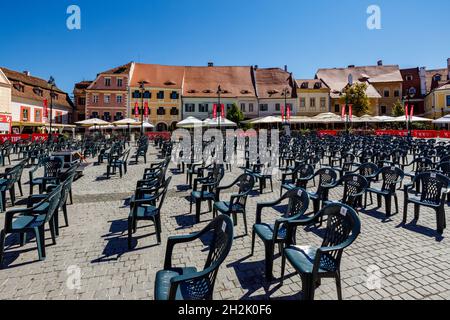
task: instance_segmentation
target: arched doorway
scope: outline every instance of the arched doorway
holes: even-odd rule
[[[159,123],[158,123],[156,127],[156,131],[159,132],[168,131],[168,128],[166,123],[161,122]]]

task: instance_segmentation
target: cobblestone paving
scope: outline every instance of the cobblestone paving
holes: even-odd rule
[[[202,214],[202,223],[195,224],[193,214],[189,214],[188,190],[184,189],[185,175],[173,173],[173,179],[162,211],[163,243],[157,246],[153,225],[141,222],[134,238],[134,250],[127,251],[127,218],[129,211],[126,199],[133,194],[136,182],[141,176],[146,166],[142,162],[137,165],[130,165],[127,175],[121,180],[117,175],[106,181],[102,176],[106,171],[106,165],[91,165],[85,171],[85,175],[74,184],[74,204],[69,206],[69,227],[61,228],[57,244],[47,246],[47,259],[42,262],[37,261],[36,242],[31,238],[24,247],[19,247],[16,236],[9,236],[6,241],[5,266],[0,271],[0,299],[153,299],[155,273],[163,266],[167,237],[171,235],[186,234],[202,229],[212,217],[211,213]],[[388,220],[384,219],[384,207],[377,209],[373,205],[360,213],[362,232],[356,242],[343,255],[341,270],[344,299],[450,299],[450,263],[449,228],[438,238],[435,230],[435,216],[433,212],[422,208],[418,224],[401,225],[401,213]],[[256,241],[255,255],[250,257],[251,235],[244,236],[243,220],[239,219],[232,250],[219,272],[214,295],[214,299],[297,299],[301,297],[301,281],[288,264],[286,280],[282,286],[279,281],[281,260],[278,255],[274,262],[274,281],[268,284],[264,278],[264,250],[261,241]],[[191,265],[201,267],[204,262],[204,244],[199,241],[175,248],[173,263],[180,266]],[[279,193],[279,181],[274,181],[274,192],[267,191],[262,195],[255,193],[249,198],[247,210],[250,231],[255,218],[256,203],[278,199]],[[334,281],[325,279],[316,292],[316,299],[337,299]],[[298,244],[320,244],[320,238],[313,232],[298,230],[297,234]],[[78,288],[73,288],[73,266],[81,269],[81,282]],[[222,184],[228,184],[243,171],[233,166],[233,171],[227,174]],[[375,273],[370,270],[378,268],[382,283],[374,288],[370,285]],[[333,190],[330,199],[338,199],[342,190]],[[403,210],[403,193],[399,191],[399,207]],[[151,147],[151,158],[155,160],[156,150]],[[0,214],[0,226],[4,225],[4,214]],[[24,171],[24,181],[28,180],[28,174]],[[48,231],[47,244],[51,243]],[[413,216],[411,205],[410,221]],[[270,213],[265,219],[271,219]],[[28,192],[28,184],[24,191]]]

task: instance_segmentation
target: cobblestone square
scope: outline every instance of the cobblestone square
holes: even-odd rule
[[[116,174],[109,179],[103,178],[107,165],[95,165],[93,159],[89,159],[90,165],[85,169],[84,176],[73,184],[74,205],[69,205],[69,226],[61,228],[56,245],[51,245],[50,233],[46,231],[47,241],[47,259],[39,263],[34,239],[30,239],[24,247],[19,247],[18,236],[7,236],[4,267],[0,272],[0,299],[78,299],[82,300],[99,299],[121,300],[126,299],[152,300],[153,296],[155,273],[163,267],[167,236],[186,234],[202,229],[212,218],[212,213],[203,213],[199,224],[194,223],[194,214],[189,214],[189,192],[186,188],[186,175],[177,173],[175,164],[170,165],[168,175],[173,177],[162,211],[163,240],[161,245],[157,245],[154,226],[150,223],[139,223],[137,232],[133,237],[133,250],[129,251],[127,245],[127,219],[129,212],[128,200],[148,164],[129,165],[128,172],[121,180]],[[356,300],[403,299],[450,299],[450,249],[448,245],[449,229],[440,237],[435,232],[435,213],[422,207],[419,223],[401,226],[402,214],[385,219],[384,208],[375,208],[375,204],[359,212],[363,230],[356,242],[344,252],[341,269],[343,298]],[[215,287],[214,300],[225,300],[298,299],[301,295],[301,280],[288,263],[284,285],[279,284],[281,259],[278,255],[274,262],[274,281],[267,283],[264,277],[264,247],[257,238],[255,256],[250,256],[252,235],[244,236],[243,220],[239,219],[232,250],[220,269]],[[204,262],[204,244],[199,241],[175,248],[173,263],[182,266],[187,265],[201,267]],[[264,194],[254,191],[247,203],[247,217],[250,231],[254,222],[257,202],[275,201],[279,197],[280,183],[278,176],[274,181],[274,191],[267,187]],[[316,292],[316,300],[337,299],[334,280],[325,280]],[[321,243],[317,233],[299,229],[297,233],[297,244]],[[233,166],[232,172],[226,172],[222,185],[228,184],[243,172],[238,166]],[[156,161],[157,150],[151,145],[150,150],[150,161]],[[398,191],[400,213],[403,209],[403,191]],[[24,172],[24,194],[28,195],[27,172]],[[330,199],[339,199],[341,190],[333,190]],[[74,281],[77,270],[81,272],[81,283]],[[0,214],[0,227],[4,225],[4,214]],[[410,222],[413,217],[413,207],[410,206]],[[208,211],[205,203],[201,212]],[[222,194],[225,199],[231,194]]]

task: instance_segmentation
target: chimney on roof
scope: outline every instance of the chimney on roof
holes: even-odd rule
[[[447,59],[447,64],[448,74],[447,77],[449,81],[450,79],[450,58]]]
[[[287,72],[288,72],[288,66],[286,65],[284,65],[284,71]]]
[[[355,65],[349,65],[348,68],[355,68]]]
[[[214,63],[212,62],[208,62],[208,67],[213,67],[214,65]]]
[[[383,66],[383,60],[379,60],[377,63],[378,66]]]
[[[24,74],[27,76],[31,76],[31,73],[28,71],[23,71],[23,75]]]

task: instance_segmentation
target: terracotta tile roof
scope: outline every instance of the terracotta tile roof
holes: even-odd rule
[[[316,75],[317,78],[322,80],[325,84],[329,86],[334,95],[339,92],[347,86],[349,75],[352,75],[354,83],[358,83],[364,82],[368,84],[367,95],[371,98],[381,98],[381,97],[377,90],[371,85],[375,83],[396,82],[402,82],[403,79],[398,65],[387,65],[383,66],[367,66],[343,68],[325,69],[319,69]]]
[[[131,87],[139,87],[139,82],[143,80],[147,81],[149,83],[145,85],[149,87],[166,88],[181,89],[183,84],[184,71],[185,67],[181,66],[169,66],[153,64],[145,64],[137,63],[135,64],[130,84]]]
[[[132,62],[131,62],[124,65],[102,72],[99,74],[116,74],[118,75],[123,74],[127,74],[130,72],[132,64]]]
[[[7,69],[2,67],[2,70],[12,84],[12,89],[11,93],[13,97],[31,100],[40,105],[44,99],[48,99],[50,102],[50,91],[51,87],[46,80],[37,77],[29,76],[24,73],[19,72]],[[54,104],[59,106],[66,107],[72,109],[73,105],[67,93],[66,93],[57,87],[54,87],[54,92],[58,95],[58,99],[54,101]],[[17,89],[21,84],[24,88],[24,92]],[[38,94],[39,90],[42,90],[42,96]]]
[[[214,66],[210,67],[185,67],[185,77],[183,91],[183,95],[186,97],[216,97],[219,84],[224,92],[220,95],[223,97],[256,97],[255,90],[252,78],[252,67],[248,66]]]
[[[255,70],[256,85],[259,98],[285,98],[282,94],[283,90],[287,87],[289,88],[289,94],[288,98],[295,98],[294,93],[295,91],[292,87],[290,79],[291,79],[291,74],[279,68],[259,68]]]

